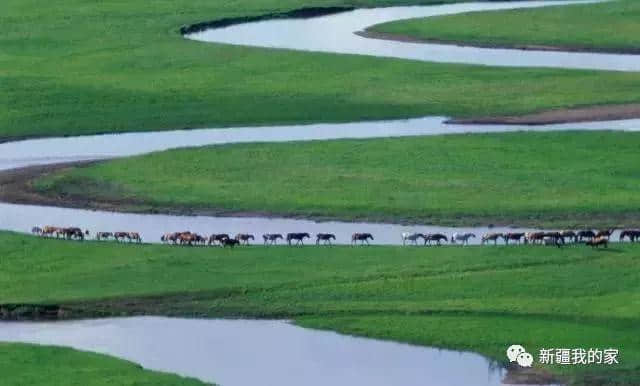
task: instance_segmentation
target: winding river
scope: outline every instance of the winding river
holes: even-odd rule
[[[205,321],[159,318],[128,318],[58,323],[2,323],[0,340],[19,341],[63,345],[105,353],[136,361],[149,368],[173,372],[227,385],[257,383],[292,385],[305,384],[362,384],[499,385],[504,372],[480,356],[345,336],[332,333],[302,329],[281,321]],[[199,41],[337,53],[371,55],[417,60],[502,66],[531,66],[640,72],[640,55],[626,55],[524,51],[407,43],[363,38],[353,33],[374,24],[400,19],[485,10],[548,6],[549,2],[529,1],[512,3],[499,2],[430,6],[363,9],[315,18],[261,21],[194,33],[186,37]],[[485,125],[445,125],[445,117],[426,117],[417,119],[371,122],[171,131],[27,140],[0,144],[0,170],[73,161],[122,157],[180,147],[249,142],[293,141],[515,131],[524,130],[615,130],[640,131],[640,120],[533,126]],[[379,244],[399,244],[402,231],[440,232],[469,231],[482,234],[489,228],[452,228],[387,224],[324,222],[278,218],[206,217],[132,214],[0,203],[0,229],[27,232],[34,225],[54,224],[64,226],[74,225],[93,230],[137,230],[146,241],[158,241],[160,235],[168,231],[188,229],[203,233],[222,232],[284,232],[305,230],[311,233],[329,231],[337,233],[344,244],[349,234],[357,231],[374,233]],[[261,371],[246,372],[248,364]]]

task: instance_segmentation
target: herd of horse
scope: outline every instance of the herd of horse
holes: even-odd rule
[[[507,246],[510,243],[521,244],[537,244],[550,245],[558,247],[571,243],[582,243],[594,247],[607,247],[614,229],[608,229],[599,231],[587,230],[581,230],[577,231],[569,230],[546,232],[518,232],[496,233],[487,233],[482,236],[481,241],[482,245],[493,242],[494,246],[502,239]],[[449,239],[445,234],[402,233],[403,246],[408,243],[416,245],[421,238],[425,245],[434,243],[440,246],[442,241],[448,241],[452,244],[460,243],[464,245],[468,244],[470,239],[477,237],[472,233],[454,233]],[[631,242],[640,241],[640,230],[636,229],[627,229],[621,231],[619,237],[619,241],[623,241],[627,239]]]
[[[482,235],[481,240],[482,245],[490,243],[497,244],[501,240],[506,244],[537,244],[561,247],[563,245],[572,243],[576,244],[581,243],[594,247],[607,247],[614,228],[596,231],[590,230],[570,230],[546,232],[523,232],[489,233]],[[255,240],[254,234],[240,233],[233,236],[223,233],[206,236],[190,231],[165,233],[159,240],[164,244],[169,244],[185,246],[211,246],[234,247],[240,245],[248,245]],[[416,246],[421,239],[424,245],[441,245],[445,243],[468,245],[470,240],[477,237],[472,233],[455,233],[450,237],[441,233],[402,233],[402,239],[403,245],[412,244]],[[84,241],[90,234],[89,230],[84,231],[77,227],[66,227],[47,226],[32,228],[32,233],[46,237],[52,237]],[[267,233],[262,235],[264,245],[276,245],[281,240],[291,246],[304,245],[305,239],[312,239],[311,233],[303,232],[288,233],[284,236],[279,233]],[[97,232],[95,239],[99,241],[114,240],[118,242],[131,242],[142,243],[142,238],[138,232]],[[369,240],[374,240],[372,233],[353,233],[351,237],[351,245],[369,245]],[[640,241],[640,229],[626,229],[620,231],[619,242],[627,239],[631,242]],[[330,245],[337,239],[334,233],[316,233],[315,245]]]
[[[160,239],[162,243],[187,246],[200,245],[229,247],[233,247],[237,245],[249,245],[250,240],[256,240],[253,234],[241,233],[237,234],[233,237],[226,233],[216,234],[212,234],[208,237],[189,231],[165,233]],[[306,232],[299,232],[297,233],[287,233],[286,237],[278,233],[267,233],[262,235],[264,245],[277,245],[279,239],[285,241],[290,246],[304,245],[304,239],[311,239],[311,235]],[[336,236],[331,233],[318,233],[316,236],[316,245],[332,245],[332,240],[336,241]],[[362,244],[369,244],[369,239],[374,240],[373,236],[369,233],[354,233],[352,236],[352,244],[359,242]]]

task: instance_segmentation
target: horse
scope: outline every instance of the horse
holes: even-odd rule
[[[254,236],[250,234],[241,234],[243,233],[235,235],[237,236],[234,238],[242,243],[240,244],[244,243],[245,245],[249,245],[249,240],[254,240]]]
[[[310,234],[305,232],[303,233],[288,233],[286,237],[287,242],[291,247],[291,242],[292,240],[296,240],[296,244],[294,245],[299,245],[300,243],[304,246],[304,239],[306,238],[310,238]]]
[[[142,241],[140,234],[137,232],[129,232],[128,234],[130,242],[135,241],[138,243],[141,243]]]
[[[463,245],[468,245],[469,239],[472,238],[476,238],[476,235],[472,233],[454,233],[451,238],[451,243],[455,245],[456,241],[461,241]]]
[[[520,244],[521,240],[525,235],[525,233],[516,233],[511,232],[503,234],[503,238],[506,244],[508,245],[510,240],[515,240],[516,244]]]
[[[228,238],[224,238],[221,242],[222,246],[226,248],[228,246],[232,248],[233,248],[237,245],[240,245],[240,241],[236,239]]]
[[[277,244],[277,240],[279,239],[283,239],[283,236],[280,234],[271,234],[267,233],[262,235],[264,242],[265,245],[269,244],[269,245],[273,244]]]
[[[83,241],[85,237],[85,233],[88,237],[89,233],[89,231],[88,230],[84,232],[79,228],[75,227],[70,227],[68,228],[62,228],[60,231],[66,239],[70,240],[73,239],[77,239],[81,241]]]
[[[114,238],[117,242],[124,241],[125,238],[131,241],[131,239],[129,233],[130,232],[114,232]]]
[[[417,245],[417,240],[420,238],[424,238],[424,235],[420,233],[410,233],[404,232],[406,233],[402,233],[402,237],[403,245],[406,245],[406,241],[410,241],[412,244]]]
[[[448,243],[448,239],[447,236],[442,234],[437,233],[435,234],[424,234],[423,237],[425,246],[427,243],[428,242],[430,246],[432,241],[436,241],[436,245],[440,246],[441,245],[441,241],[443,240]]]
[[[623,241],[625,237],[629,238],[630,243],[631,242],[635,242],[636,240],[640,240],[640,230],[624,230],[620,233],[619,240],[621,242]]]
[[[96,240],[100,241],[101,240],[107,240],[112,237],[113,237],[113,233],[111,232],[97,232],[96,235]]]
[[[184,245],[193,246],[193,244],[198,242],[198,235],[194,233],[188,232],[183,232],[178,235],[178,241],[180,245]],[[201,239],[205,239],[203,238],[200,236]]]
[[[43,233],[43,232],[42,228],[36,226],[31,229],[31,233],[35,235],[42,235]]]
[[[604,230],[600,230],[596,233],[595,237],[597,238],[604,237],[608,239],[610,238],[614,231],[614,229],[608,229]]]
[[[209,237],[208,241],[208,245],[215,245],[215,242],[218,242],[222,247],[223,245],[223,241],[230,238],[228,234],[213,234]]]
[[[367,246],[369,243],[368,239],[374,240],[372,234],[368,233],[355,233],[353,234],[352,235],[352,239],[351,243],[352,245],[360,241],[363,246],[366,241]]]
[[[560,247],[561,244],[564,244],[564,238],[561,234],[560,232],[544,232],[543,238],[543,242],[545,242],[545,245],[555,245],[559,247]],[[550,242],[545,241],[550,239]]]
[[[545,232],[528,232],[526,233],[525,234],[525,244],[536,244],[536,242],[543,243],[544,238],[545,236]]]
[[[577,232],[578,241],[582,242],[583,240],[584,239],[591,240],[596,237],[596,233],[591,230],[581,230]]]
[[[493,241],[494,243],[494,245],[496,245],[498,240],[503,237],[502,233],[487,233],[482,236],[481,243],[483,246],[486,242]]]
[[[57,238],[60,232],[60,228],[59,227],[51,226],[45,226],[42,231],[42,235],[45,236],[53,236],[53,234],[56,234],[56,238]]]
[[[569,241],[573,240],[574,244],[578,242],[578,236],[576,232],[569,230],[564,230],[560,232],[561,237],[563,238],[563,242],[566,242],[566,239],[569,239]]]
[[[336,238],[334,234],[328,233],[318,233],[316,236],[316,245],[320,245],[319,244],[322,239],[324,245],[331,245],[331,239],[336,240]]]
[[[599,248],[597,247],[602,246],[607,249],[608,245],[609,239],[605,237],[602,236],[600,237],[593,238],[585,243],[587,244],[585,245],[592,246],[592,248]]]

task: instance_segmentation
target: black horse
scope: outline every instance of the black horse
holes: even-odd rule
[[[208,241],[208,245],[215,245],[216,242],[220,243],[219,244],[224,246],[223,241],[230,238],[228,234],[213,234],[209,237]]]
[[[321,240],[326,245],[331,245],[331,239],[335,240],[336,238],[334,234],[328,233],[318,233],[316,236],[316,245],[320,245],[319,244]]]
[[[288,233],[286,239],[289,245],[291,246],[292,244],[292,240],[295,240],[297,245],[301,244],[304,245],[304,239],[306,238],[310,238],[310,234],[305,232],[303,233]]]
[[[508,245],[509,241],[512,240],[516,242],[518,244],[520,244],[521,239],[525,237],[525,233],[516,233],[511,232],[503,234],[503,238],[506,244]]]
[[[367,246],[369,243],[368,239],[374,240],[374,237],[369,233],[354,233],[352,236],[351,245],[356,244],[359,240],[363,245],[366,241]]]
[[[265,245],[269,244],[269,245],[273,244],[277,244],[277,240],[279,239],[283,239],[283,236],[280,234],[271,234],[267,233],[262,235],[264,242]]]
[[[597,235],[591,230],[580,230],[582,231],[578,231],[577,234],[578,239],[580,242],[584,239],[588,240],[592,240]]]
[[[437,233],[435,234],[424,234],[423,236],[424,240],[424,244],[425,246],[428,242],[430,246],[431,245],[431,241],[435,241],[437,246],[441,245],[441,241],[444,240],[444,241],[448,241],[448,239],[446,235]]]
[[[226,238],[222,240],[221,241],[222,246],[226,248],[227,247],[233,248],[237,245],[240,245],[240,241],[236,239]]]
[[[235,239],[246,245],[249,245],[249,240],[254,240],[254,236],[250,234],[242,234],[242,233],[236,235]]]
[[[623,241],[627,236],[629,238],[630,242],[635,242],[636,240],[640,240],[640,230],[636,230],[630,229],[632,230],[624,230],[620,233],[619,240],[619,241]]]

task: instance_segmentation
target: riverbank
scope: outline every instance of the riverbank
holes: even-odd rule
[[[524,9],[478,12],[398,21],[377,25],[367,29],[365,36],[377,38],[414,42],[423,42],[491,48],[502,48],[528,50],[628,54],[640,54],[639,26],[636,19],[640,13],[640,5],[635,0],[617,0],[598,3],[551,6],[537,9]]]
[[[603,367],[579,366],[562,366],[546,368],[575,381],[627,380],[632,385],[640,376],[635,369],[640,357],[640,343],[634,330],[638,322],[632,299],[637,295],[639,244],[618,244],[599,250],[578,246],[559,249],[536,246],[415,248],[409,247],[291,247],[187,248],[147,245],[126,245],[108,242],[69,242],[0,232],[0,283],[3,289],[0,300],[5,310],[13,305],[21,305],[23,311],[35,304],[64,309],[56,319],[135,315],[155,315],[201,317],[282,318],[293,319],[302,326],[329,329],[351,334],[480,353],[501,362],[505,361],[504,350],[516,340],[536,354],[541,347],[615,347],[620,349],[620,365]],[[35,319],[34,315],[24,311],[21,318]],[[18,316],[4,313],[6,319]]]
[[[173,150],[97,163],[30,168],[0,173],[0,199],[10,202],[146,213],[282,217],[458,226],[508,225],[547,228],[639,227],[633,175],[640,137],[637,133],[611,132],[522,132],[511,133],[285,143],[241,144]]]

